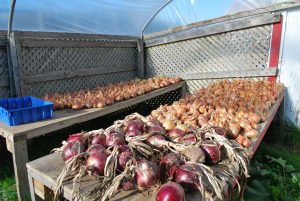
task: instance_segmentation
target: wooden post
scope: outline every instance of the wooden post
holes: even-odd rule
[[[28,181],[26,163],[28,162],[28,158],[27,143],[26,136],[21,136],[23,137],[14,138],[13,141],[12,146],[13,162],[15,175],[17,192],[18,194],[18,199],[22,201],[23,199],[24,201],[28,195],[29,197],[29,185]]]
[[[184,98],[186,96],[187,90],[187,83],[185,82],[182,87],[181,90],[181,98]]]
[[[138,50],[138,77],[142,79],[146,77],[145,72],[145,60],[144,55],[145,57],[144,52],[144,42],[141,40],[139,40],[137,44]]]
[[[36,201],[35,196],[36,198],[33,185],[33,179],[28,173],[28,177],[29,185],[30,189],[31,201]]]

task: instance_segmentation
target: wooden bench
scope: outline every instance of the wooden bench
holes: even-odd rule
[[[53,119],[33,123],[16,126],[8,126],[0,122],[0,135],[6,138],[7,149],[12,153],[13,157],[14,170],[15,174],[17,191],[19,200],[23,200],[29,192],[29,187],[27,177],[27,173],[26,164],[29,160],[28,159],[27,140],[59,130],[65,128],[72,126],[72,125],[88,121],[134,105],[151,99],[172,91],[177,90],[181,90],[181,95],[184,96],[186,92],[186,84],[183,80],[182,82],[160,89],[151,92],[134,98],[113,104],[102,109],[95,109],[97,108],[78,110],[79,111],[69,109],[65,110],[55,111]]]
[[[65,164],[60,154],[56,153],[41,158],[31,162],[27,163],[28,176],[30,185],[31,198],[33,201],[37,198],[41,198],[44,200],[53,200],[53,191],[57,185],[56,181],[59,175]],[[267,121],[259,125],[259,135],[255,141],[254,140],[250,148],[252,152],[251,158],[252,157],[262,140],[276,113],[284,97],[284,93],[282,93],[276,102],[272,107],[268,116]],[[119,200],[128,201],[132,200],[137,201],[146,201],[155,200],[155,193],[152,192],[140,193],[136,191],[129,191],[127,192],[122,192],[116,195],[116,197],[112,200]],[[82,180],[81,184],[81,188],[80,195],[83,196],[87,193],[89,188],[94,184],[98,182],[94,179],[91,179],[91,176],[85,176]],[[72,192],[73,186],[72,181],[64,183],[63,188],[62,196],[68,200],[72,200]],[[197,194],[187,194],[186,201],[199,200],[201,197]]]

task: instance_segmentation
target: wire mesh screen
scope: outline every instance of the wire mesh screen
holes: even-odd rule
[[[244,70],[257,68],[258,69],[262,69],[267,67],[269,53],[271,33],[271,25],[267,25],[257,27],[208,36],[172,43],[146,48],[146,73],[147,77],[166,74],[178,74],[196,72],[213,72],[235,70],[243,71]],[[204,86],[215,79],[205,80],[191,80],[187,82],[189,91],[193,92],[201,86]]]
[[[60,38],[51,36],[33,37],[23,36],[20,34],[16,36],[15,42],[20,44],[18,62],[19,67],[20,93],[23,95],[31,95],[39,97],[49,93],[60,92],[66,92],[75,91],[80,89],[93,88],[97,86],[134,79],[137,74],[137,47],[122,45],[123,41],[108,39],[97,39],[94,35],[92,39],[83,35],[76,39],[76,35],[69,38],[67,33]],[[42,45],[38,44],[40,41]]]
[[[10,97],[11,96],[10,92],[9,83],[9,69],[8,65],[7,46],[7,40],[4,36],[0,36],[0,98],[6,97]]]

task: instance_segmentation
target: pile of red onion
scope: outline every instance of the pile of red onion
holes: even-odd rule
[[[175,124],[171,121],[165,121],[161,124],[158,120],[146,118],[137,114],[133,114],[105,130],[94,131],[70,135],[62,150],[62,156],[67,164],[76,156],[80,153],[81,166],[85,168],[86,173],[98,177],[107,175],[110,168],[116,177],[109,181],[112,187],[101,190],[108,191],[115,189],[129,190],[136,189],[143,191],[162,183],[157,192],[156,200],[171,201],[181,201],[185,199],[185,192],[192,191],[199,191],[203,193],[207,183],[203,183],[204,181],[201,175],[207,175],[212,173],[208,169],[222,161],[222,145],[215,140],[210,138],[206,138],[204,131],[196,128],[182,124]],[[217,131],[223,141],[225,133],[221,133],[222,129]],[[104,194],[104,199],[110,199]],[[113,185],[118,185],[116,189]],[[205,132],[209,132],[208,128]],[[118,178],[118,182],[114,181]]]

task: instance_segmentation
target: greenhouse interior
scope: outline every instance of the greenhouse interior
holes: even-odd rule
[[[0,201],[70,200],[179,201],[214,200],[269,201],[300,201],[300,56],[298,50],[300,43],[300,0],[143,0],[88,0],[43,0],[1,0],[0,5]]]

